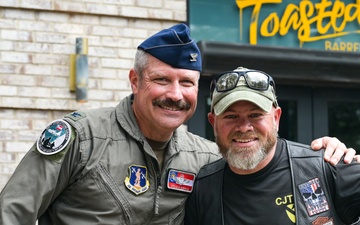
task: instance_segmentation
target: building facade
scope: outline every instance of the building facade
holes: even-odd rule
[[[186,0],[31,0],[27,1],[13,0],[0,0],[0,191],[26,152],[29,150],[48,123],[74,110],[107,106],[115,106],[123,97],[128,95],[131,91],[128,81],[128,71],[132,67],[136,48],[145,38],[162,29],[180,22],[186,22],[187,17]],[[71,58],[76,52],[76,38],[87,39],[87,64],[88,68],[87,95],[86,101],[78,101],[75,91],[70,91]]]
[[[205,119],[209,108],[209,84],[214,75],[227,70],[233,70],[239,66],[265,71],[275,79],[278,101],[282,111],[279,136],[295,141],[310,144],[311,140],[323,136],[336,136],[348,146],[355,148],[360,155],[360,12],[360,2],[356,0],[266,0],[262,1],[254,0],[190,0],[188,7],[188,20],[193,38],[198,40],[203,60],[203,68],[200,85],[199,107],[195,115],[188,125],[188,129],[213,140],[211,128]]]

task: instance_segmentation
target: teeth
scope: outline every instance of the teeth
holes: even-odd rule
[[[171,108],[163,106],[161,106],[162,108],[173,111],[177,111],[179,109],[175,108]]]
[[[251,142],[252,140],[253,139],[249,139],[245,140],[236,140],[236,142],[247,143],[247,142]]]

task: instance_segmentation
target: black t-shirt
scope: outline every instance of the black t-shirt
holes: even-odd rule
[[[232,172],[227,164],[224,174],[223,199],[224,201],[224,217],[226,225],[256,224],[283,225],[291,225],[295,224],[295,215],[291,179],[289,169],[289,163],[286,149],[284,141],[279,140],[277,144],[277,148],[274,156],[270,163],[263,169],[256,173],[248,175],[238,175]],[[248,199],[243,202],[242,199]]]

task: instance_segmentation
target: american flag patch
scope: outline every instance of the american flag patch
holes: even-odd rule
[[[305,203],[307,211],[309,215],[310,216],[318,214],[325,211],[329,210],[328,202],[320,184],[320,182],[318,178],[316,178],[299,185],[298,187]]]
[[[184,192],[191,193],[193,188],[195,178],[195,174],[193,173],[181,171],[173,169],[170,169],[168,173],[167,186],[168,189]]]

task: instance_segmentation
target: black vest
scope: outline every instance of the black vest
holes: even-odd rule
[[[318,217],[325,218],[326,223],[322,223],[318,220],[316,224],[337,225],[343,225],[336,213],[334,205],[332,200],[326,175],[324,158],[323,157],[324,151],[314,151],[310,150],[309,146],[285,140],[290,162],[290,168],[292,180],[293,192],[295,205],[296,225],[311,225],[317,216]],[[200,224],[213,225],[224,225],[224,219],[222,193],[223,179],[224,170],[226,163],[224,159],[222,159],[205,166],[200,172],[197,178],[202,187],[213,187],[206,190],[206,192],[196,192],[196,202],[206,207],[196,208],[198,218],[190,218],[191,220],[196,221]],[[309,216],[305,205],[298,187],[298,185],[317,177],[323,185],[323,191],[328,201],[329,210],[326,211],[319,214],[314,218]],[[359,221],[353,224],[360,224]],[[328,222],[332,219],[332,224]]]

